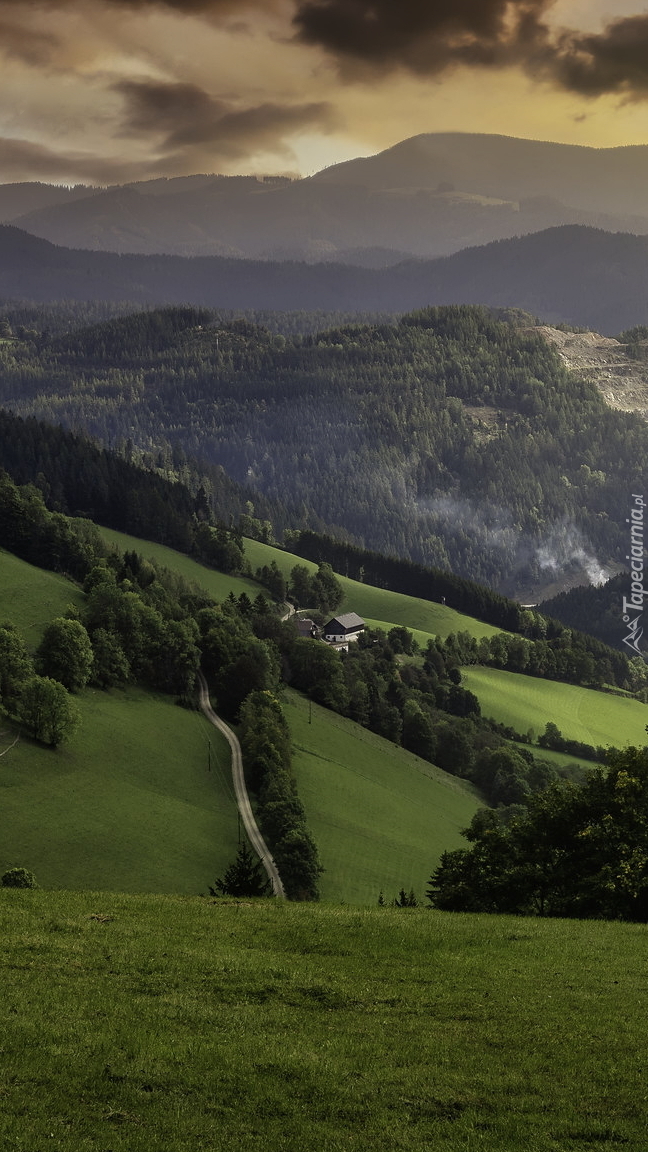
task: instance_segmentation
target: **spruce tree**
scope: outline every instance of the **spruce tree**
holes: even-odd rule
[[[226,870],[223,878],[218,878],[215,882],[215,886],[209,889],[212,896],[225,895],[240,897],[267,896],[271,894],[271,885],[265,874],[262,863],[259,859],[255,860],[247,844],[243,841],[239,846],[236,859]]]

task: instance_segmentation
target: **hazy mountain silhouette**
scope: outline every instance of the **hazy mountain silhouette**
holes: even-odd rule
[[[549,323],[564,321],[614,335],[625,328],[648,322],[648,238],[574,226],[561,227],[513,240],[500,241],[437,260],[410,260],[388,267],[372,269],[335,263],[269,262],[212,257],[138,256],[60,248],[10,226],[0,226],[0,296],[38,301],[98,299],[152,304],[187,303],[227,309],[250,309],[401,312],[432,304],[471,303],[521,308]]]
[[[308,179],[196,176],[154,180],[103,189],[66,189],[27,184],[0,186],[0,219],[54,242],[71,247],[129,253],[230,256],[260,259],[340,260],[375,266],[377,258],[364,249],[394,250],[397,254],[433,257],[567,223],[639,234],[648,234],[648,146],[602,149],[477,134],[445,133],[416,136],[374,156],[333,166]]]

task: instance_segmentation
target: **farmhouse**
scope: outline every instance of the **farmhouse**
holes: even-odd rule
[[[323,640],[333,644],[346,644],[350,641],[355,641],[366,626],[363,619],[355,613],[351,612],[339,616],[329,621],[323,629]]]
[[[318,630],[313,620],[309,618],[295,618],[294,623],[297,629],[299,636],[303,638],[316,638],[318,635]]]

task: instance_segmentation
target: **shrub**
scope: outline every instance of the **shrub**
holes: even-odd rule
[[[5,872],[2,876],[0,882],[3,887],[24,888],[34,888],[38,887],[34,873],[22,867],[15,867]]]

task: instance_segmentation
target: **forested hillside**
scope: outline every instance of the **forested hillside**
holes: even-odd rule
[[[591,569],[626,556],[624,533],[628,493],[641,484],[648,447],[648,428],[637,416],[608,409],[594,387],[571,376],[552,349],[531,330],[525,316],[467,307],[428,309],[391,323],[350,326],[293,338],[241,321],[224,323],[205,310],[178,309],[136,314],[56,337],[22,332],[0,344],[0,402],[16,412],[83,429],[127,454],[145,452],[151,463],[173,474],[189,457],[223,469],[235,482],[261,494],[261,517],[271,508],[275,529],[313,528],[374,550],[445,568],[507,591],[574,566]]]
[[[542,603],[542,611],[559,620],[569,627],[584,631],[615,647],[623,636],[623,625],[621,607],[624,596],[628,595],[629,577],[627,572],[622,572],[602,584],[594,586],[580,586],[564,591]]]
[[[203,590],[131,549],[115,553],[104,543],[93,524],[47,511],[36,486],[17,488],[6,474],[0,476],[0,538],[15,555],[75,577],[84,587],[73,608],[49,622],[33,655],[12,623],[0,627],[0,700],[6,717],[42,743],[57,745],[72,736],[79,717],[72,697],[90,683],[96,691],[137,683],[189,702],[198,666],[208,674],[220,711],[240,721],[246,776],[257,797],[257,815],[272,848],[289,897],[317,899],[320,864],[292,781],[289,731],[276,693],[285,682],[318,703],[470,783],[507,820],[570,768],[547,761],[544,750],[558,750],[583,760],[606,760],[606,746],[586,743],[549,723],[532,751],[538,730],[509,719],[489,719],[471,685],[485,674],[559,681],[647,696],[645,665],[559,624],[454,577],[345,546],[310,532],[291,537],[306,555],[337,557],[347,569],[396,586],[422,587],[423,594],[448,595],[513,628],[519,633],[472,636],[468,631],[429,638],[423,651],[406,627],[366,631],[345,655],[316,640],[300,638],[291,620],[282,620],[263,595],[230,594],[218,605]],[[187,538],[192,552],[233,573],[245,566],[240,531],[210,524],[212,513],[203,497],[194,508],[189,491],[103,451],[95,460],[80,438],[8,416],[4,420],[24,446],[28,432],[34,449],[25,460],[41,462],[40,487],[57,482],[57,462],[46,454],[51,443],[65,450],[70,477],[76,460],[104,466],[106,486],[129,481],[143,517],[156,526],[160,495],[168,495],[179,523],[183,507],[188,511]],[[315,574],[303,565],[293,565],[288,582],[276,563],[258,569],[256,575],[274,597],[332,612],[345,593],[325,561]]]
[[[40,302],[101,300],[116,305],[128,300],[139,306],[183,305],[242,310],[282,309],[354,313],[395,313],[432,305],[467,304],[523,308],[550,324],[570,323],[610,334],[647,322],[646,301],[648,289],[648,237],[570,224],[470,248],[438,259],[408,259],[389,267],[360,267],[349,262],[308,264],[303,260],[268,261],[210,256],[193,257],[123,254],[59,247],[13,227],[0,224],[0,297]]]

